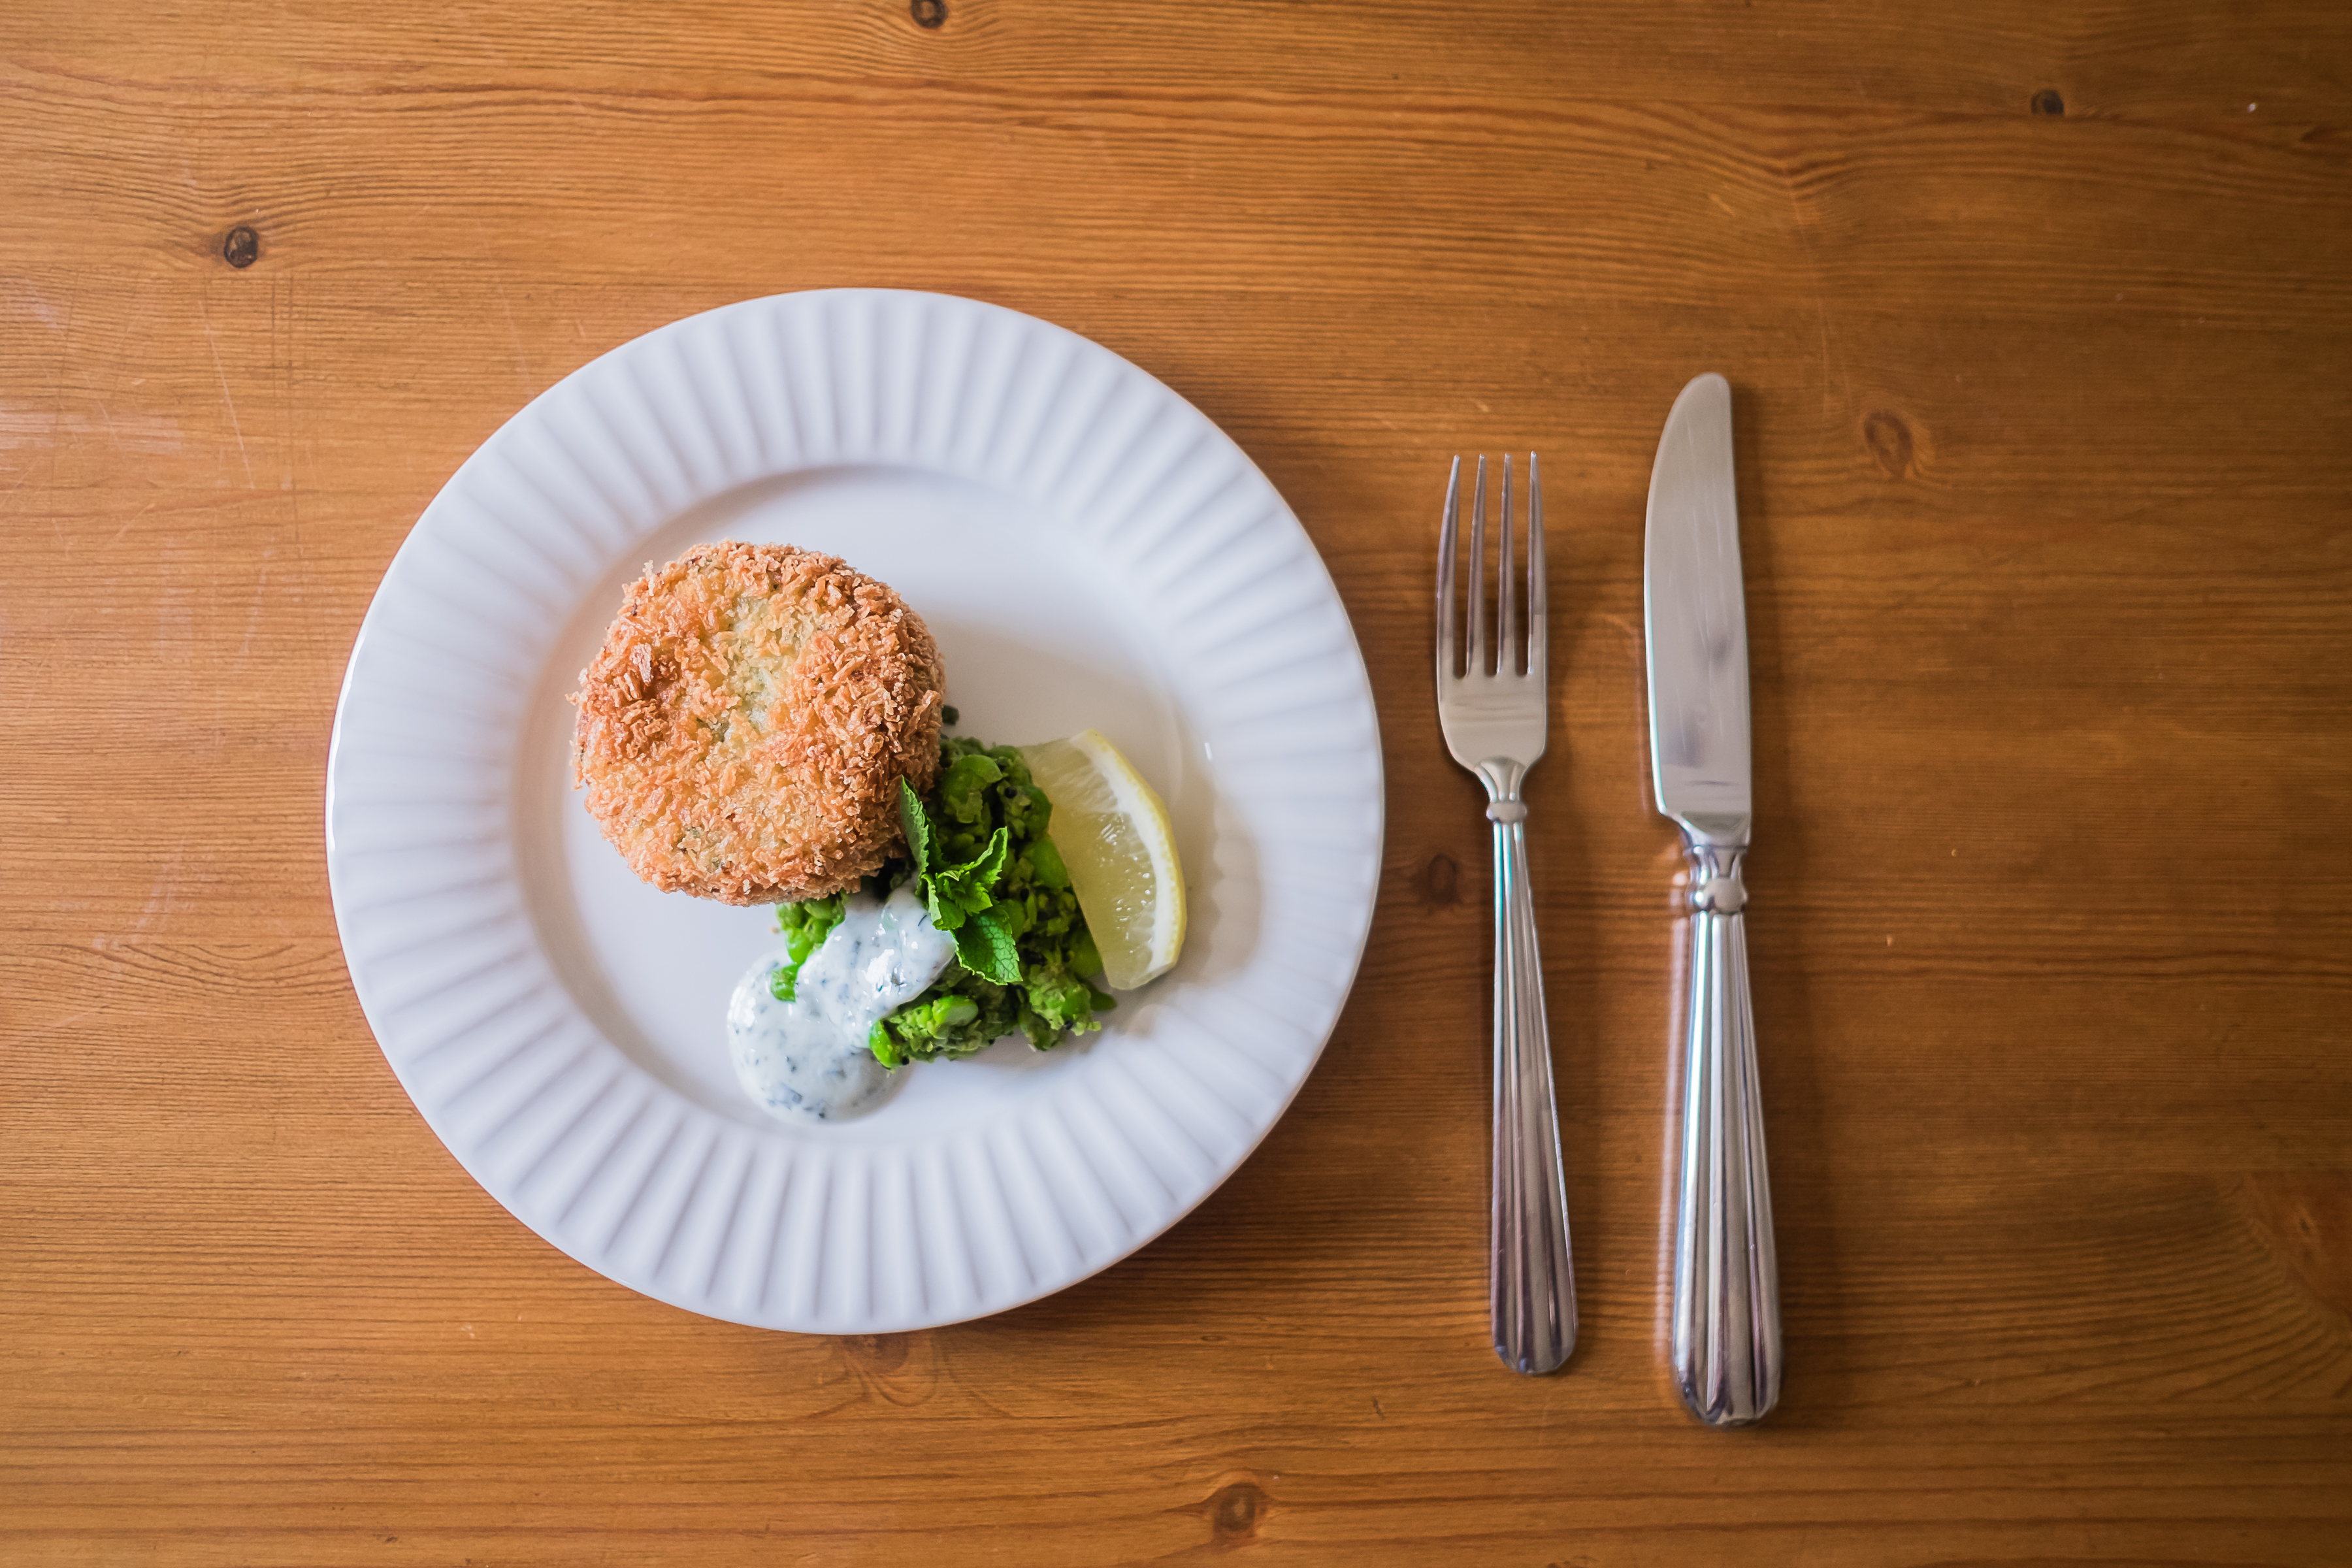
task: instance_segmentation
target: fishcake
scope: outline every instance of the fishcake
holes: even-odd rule
[[[928,792],[938,775],[945,670],[925,622],[887,586],[831,557],[786,546],[724,542],[699,546],[633,583],[575,698],[574,774],[591,813],[642,879],[659,888],[740,905],[803,900],[849,889],[904,846],[898,803],[901,778]]]

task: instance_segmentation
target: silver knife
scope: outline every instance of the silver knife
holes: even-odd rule
[[[1728,383],[1710,373],[1687,384],[1670,412],[1654,468],[1647,510],[1644,583],[1653,773],[1660,810],[1680,826],[1691,867],[1680,1165],[1675,1239],[1671,1360],[1677,1389],[1693,1414],[1711,1426],[1738,1426],[1761,1418],[1779,1399],[1782,1365],[1776,1261],[1744,931],[1742,860],[1749,844],[1752,805],[1748,672]]]

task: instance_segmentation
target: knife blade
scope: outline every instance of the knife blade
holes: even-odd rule
[[[1751,763],[1744,592],[1738,542],[1729,385],[1719,374],[1696,377],[1681,392],[1669,416],[1654,467],[1646,526],[1644,593],[1651,688],[1653,767],[1660,811],[1710,843],[1745,848],[1751,821]]]
[[[1670,1352],[1676,1388],[1693,1414],[1710,1426],[1742,1426],[1761,1418],[1778,1400],[1782,1378],[1777,1269],[1745,940],[1743,862],[1752,826],[1752,759],[1748,678],[1729,384],[1711,373],[1690,381],[1671,409],[1654,465],[1645,530],[1644,591],[1653,773],[1659,809],[1680,826],[1690,863],[1680,1138]]]

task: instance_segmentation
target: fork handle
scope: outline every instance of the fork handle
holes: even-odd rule
[[[1737,1427],[1759,1419],[1772,1408],[1781,1390],[1782,1359],[1776,1258],[1745,937],[1739,848],[1694,843],[1687,849],[1693,863],[1679,1194],[1675,1229],[1671,1356],[1676,1389],[1693,1414],[1710,1426]]]
[[[1528,880],[1524,803],[1517,798],[1517,776],[1485,773],[1492,800],[1496,931],[1494,972],[1494,1118],[1490,1263],[1493,1342],[1503,1363],[1522,1373],[1549,1373],[1566,1361],[1575,1343],[1577,1321],[1570,1236],[1536,925]]]

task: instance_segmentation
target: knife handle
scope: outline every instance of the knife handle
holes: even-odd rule
[[[1680,1177],[1675,1237],[1671,1355],[1676,1388],[1693,1415],[1713,1426],[1741,1426],[1763,1417],[1778,1401],[1782,1379],[1782,1351],[1774,1240],[1744,927],[1741,849],[1694,842],[1687,848],[1693,866]]]
[[[1512,791],[1491,803],[1495,874],[1493,1179],[1490,1231],[1490,1277],[1493,1341],[1497,1355],[1516,1372],[1531,1374],[1552,1372],[1568,1359],[1576,1340],[1577,1320],[1569,1226],[1535,917],[1528,884],[1525,807]]]

